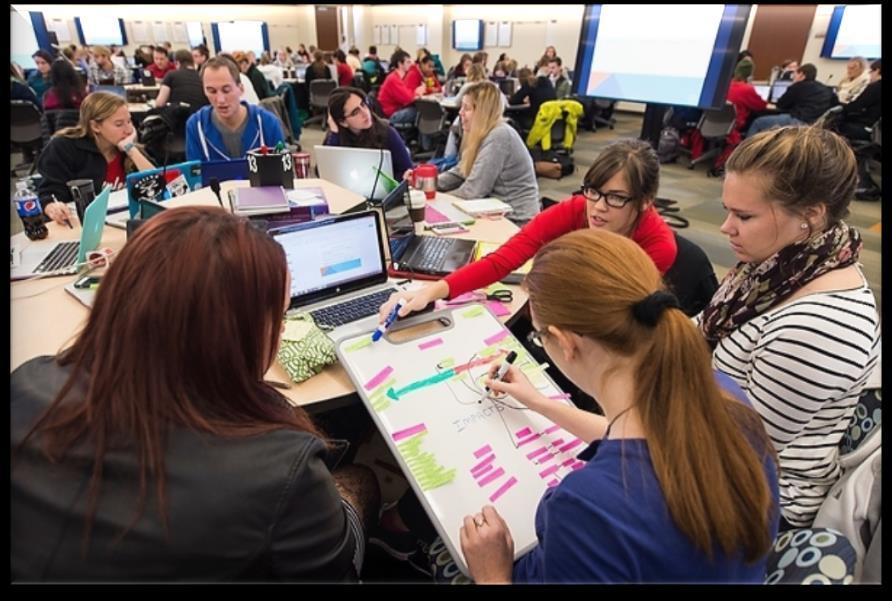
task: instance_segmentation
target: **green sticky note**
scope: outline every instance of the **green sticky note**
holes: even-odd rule
[[[461,313],[461,316],[467,318],[473,318],[479,316],[483,314],[484,310],[483,306],[478,305],[474,307]]]

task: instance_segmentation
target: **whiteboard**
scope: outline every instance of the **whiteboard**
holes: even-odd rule
[[[417,29],[416,42],[417,46],[422,47],[427,44],[427,26],[424,24],[418,24]]]
[[[147,24],[141,21],[133,21],[131,24],[131,32],[133,40],[132,41],[138,44],[148,43],[152,41],[149,36]]]
[[[487,22],[485,26],[484,47],[495,47],[497,44],[497,28],[498,24],[495,22]]]
[[[509,397],[497,401],[483,396],[482,382],[492,362],[501,360],[500,350],[514,350],[519,354],[515,363],[544,395],[566,405],[572,405],[525,349],[484,305],[473,304],[408,319],[404,326],[446,318],[450,326],[417,339],[394,343],[386,337],[372,344],[369,333],[340,340],[336,344],[337,353],[378,428],[460,569],[468,575],[458,536],[464,516],[477,514],[485,504],[493,504],[508,524],[515,544],[515,559],[531,550],[537,543],[533,519],[539,502],[546,489],[557,485],[566,475],[585,464],[574,456],[586,448],[585,443],[537,413],[527,409]]]
[[[498,47],[511,47],[512,43],[512,23],[507,21],[503,21],[499,23],[498,30]]]
[[[399,29],[398,25],[390,25],[390,38],[391,44],[395,44],[395,45],[399,43]]]
[[[156,44],[160,44],[162,42],[170,41],[168,37],[166,23],[157,21],[152,23],[152,27],[154,40]]]
[[[57,39],[60,43],[70,42],[71,40],[70,30],[66,21],[62,19],[51,19],[46,22],[47,30],[56,33]]]

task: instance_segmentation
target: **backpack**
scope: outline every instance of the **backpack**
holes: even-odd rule
[[[657,150],[657,154],[660,164],[670,163],[676,161],[680,154],[680,135],[678,130],[670,125],[661,129]]]
[[[564,176],[572,174],[575,170],[575,165],[572,156],[567,153],[554,151],[555,150],[543,151],[537,147],[531,150],[531,154],[534,162],[534,169],[537,175],[554,179],[559,179]]]

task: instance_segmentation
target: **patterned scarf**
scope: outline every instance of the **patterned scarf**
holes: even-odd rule
[[[777,305],[811,281],[834,269],[848,266],[857,262],[863,244],[859,231],[843,222],[839,222],[819,235],[787,246],[760,263],[739,263],[725,277],[701,317],[701,330],[712,348],[724,337],[754,317]]]

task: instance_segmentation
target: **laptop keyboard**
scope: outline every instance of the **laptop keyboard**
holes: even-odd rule
[[[441,271],[447,255],[451,250],[453,243],[453,239],[443,238],[425,237],[422,244],[417,248],[412,259],[413,266],[413,270],[419,271],[432,272]]]
[[[325,325],[333,327],[337,327],[378,313],[380,306],[390,297],[391,293],[396,292],[396,288],[389,288],[364,296],[354,298],[348,301],[324,307],[310,312],[317,325]]]
[[[35,269],[35,273],[48,273],[73,266],[75,265],[80,243],[78,241],[59,243],[40,263]]]

